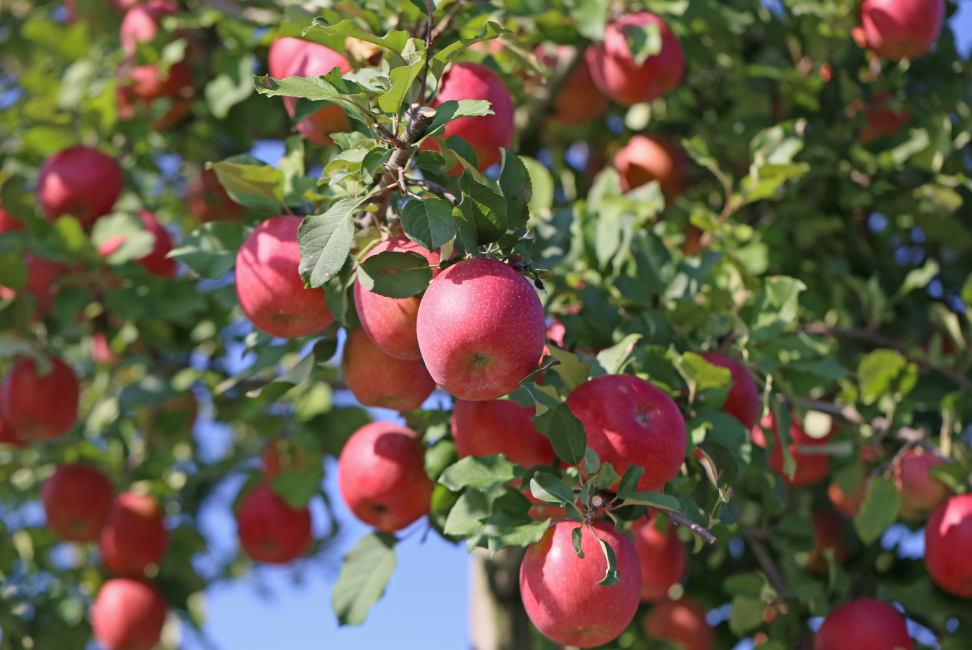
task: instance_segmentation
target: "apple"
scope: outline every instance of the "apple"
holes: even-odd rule
[[[140,213],[140,217],[147,230],[155,236],[155,241],[152,252],[136,261],[152,274],[165,278],[174,278],[177,270],[177,261],[166,257],[173,248],[173,242],[170,234],[158,221],[153,213],[143,209]]]
[[[706,249],[702,241],[705,233],[702,229],[694,225],[690,225],[686,232],[682,247],[683,254],[688,257],[697,257]]]
[[[277,37],[270,46],[268,52],[268,71],[271,78],[278,79],[284,78],[291,63],[294,59],[310,42],[301,39],[292,37]]]
[[[528,468],[540,465],[553,465],[557,460],[549,439],[537,430],[533,422],[535,408],[522,406],[511,400],[469,401],[456,399],[453,406],[452,425],[452,435],[460,458],[472,455],[481,456],[492,454],[503,454],[512,462]]]
[[[578,558],[572,543],[572,532],[581,525],[565,520],[549,528],[538,542],[528,547],[520,568],[519,581],[523,604],[531,621],[544,636],[561,645],[586,648],[602,645],[616,638],[627,628],[637,611],[641,592],[641,574],[637,552],[629,538],[604,521],[595,519],[592,525],[600,539],[611,546],[615,554],[621,581],[611,586],[597,585],[605,576],[607,563],[596,537],[588,527],[583,529],[581,547],[585,558]]]
[[[216,172],[212,170],[202,170],[199,176],[189,183],[186,194],[185,201],[188,212],[202,222],[219,221],[235,221],[240,219],[245,211],[244,207],[234,202],[220,183]]]
[[[261,455],[263,469],[262,473],[266,481],[271,482],[286,469],[291,468],[297,470],[303,469],[306,457],[304,448],[293,440],[285,441],[282,437],[277,437],[268,442]],[[289,441],[289,458],[285,455],[288,450],[285,446]]]
[[[28,441],[19,433],[2,417],[2,413],[0,413],[0,444],[7,444],[19,448],[23,448],[28,445]]]
[[[341,375],[348,388],[363,406],[386,408],[405,412],[419,408],[435,389],[435,382],[421,360],[408,361],[389,356],[376,347],[364,330],[359,328],[348,335],[344,348],[341,365]]]
[[[809,437],[803,430],[802,426],[794,418],[791,425],[790,434],[793,441],[789,446],[790,452],[796,463],[796,469],[792,479],[784,473],[784,459],[777,428],[776,418],[772,411],[762,418],[759,426],[753,428],[751,434],[752,441],[759,446],[765,447],[765,435],[763,430],[771,430],[775,438],[774,448],[768,463],[769,467],[778,473],[786,484],[792,488],[799,488],[814,484],[822,480],[827,476],[829,469],[829,457],[824,454],[806,454],[799,451],[798,446],[812,446],[821,442]]]
[[[940,480],[932,477],[928,473],[930,469],[945,462],[941,457],[922,449],[914,449],[906,452],[900,459],[893,471],[893,480],[901,496],[900,516],[907,520],[918,520],[925,519],[944,501],[951,495],[951,489]]]
[[[570,126],[586,124],[600,117],[608,109],[608,101],[599,91],[591,75],[589,64],[583,52],[579,54],[580,60],[570,76],[566,79],[554,101],[552,119],[561,124]],[[552,68],[556,66],[559,59],[567,55],[570,47],[562,45],[550,46],[543,44],[534,49],[535,55],[545,64]]]
[[[543,307],[532,284],[509,265],[493,259],[475,258],[462,261],[447,268],[432,281],[419,306],[417,321],[417,337],[422,356],[431,375],[438,385],[458,399],[475,401],[492,400],[516,390],[520,382],[537,368],[544,346],[546,328]]]
[[[806,566],[809,571],[818,574],[827,574],[829,570],[829,563],[824,553],[829,549],[833,551],[835,561],[839,564],[844,562],[847,556],[847,549],[842,540],[842,530],[844,521],[838,514],[828,511],[817,510],[812,515],[815,531],[814,547],[808,557]]]
[[[0,207],[0,236],[10,232],[18,231],[23,229],[24,225],[7,211]]]
[[[726,400],[723,405],[723,410],[734,417],[744,425],[748,430],[752,430],[759,422],[762,406],[761,394],[747,367],[737,360],[713,352],[705,352],[700,355],[711,364],[730,370],[732,383]]]
[[[832,611],[826,618],[817,633],[814,642],[814,650],[913,650],[913,644],[908,632],[904,617],[890,605],[882,601],[871,598],[859,598],[843,605]]]
[[[859,134],[857,140],[862,144],[867,144],[882,136],[893,136],[899,128],[910,122],[910,116],[907,112],[893,109],[882,106],[872,107],[866,106],[862,108],[868,123]]]
[[[162,559],[168,547],[169,535],[164,519],[164,514],[158,503],[152,496],[123,491],[116,499],[108,523],[102,532],[100,544],[105,566],[115,574],[140,576],[149,565],[156,564]]]
[[[240,305],[246,315],[257,329],[279,338],[296,338],[321,332],[334,321],[325,301],[324,289],[307,289],[299,273],[300,251],[297,235],[302,219],[296,216],[278,216],[263,222],[252,231],[239,251],[236,262],[236,287]]]
[[[66,266],[62,263],[44,259],[29,253],[24,256],[28,269],[28,278],[25,287],[26,291],[37,298],[39,311],[45,312],[50,309],[58,289],[56,283],[65,274]]]
[[[75,146],[58,152],[46,158],[40,169],[37,184],[37,195],[42,211],[51,222],[66,214],[76,217],[84,227],[89,227],[100,217],[110,212],[122,191],[124,183],[121,171],[114,159],[91,147]]]
[[[650,639],[668,640],[686,650],[712,650],[715,640],[713,631],[706,621],[706,612],[699,603],[689,598],[682,598],[676,601],[664,600],[654,605],[651,611],[645,619],[643,625],[646,636]]]
[[[638,484],[639,491],[661,491],[666,483],[677,475],[685,458],[687,443],[685,421],[676,404],[662,391],[647,381],[632,375],[602,375],[589,380],[576,387],[565,400],[574,415],[582,421],[587,434],[587,443],[598,455],[602,463],[610,462],[618,475],[623,475],[630,465],[638,465],[646,469]]]
[[[353,69],[347,59],[340,54],[324,46],[314,43],[307,42],[292,58],[284,76],[313,77],[326,74],[336,67],[341,68],[342,74],[346,74]],[[298,131],[315,144],[326,146],[333,144],[330,134],[351,131],[351,122],[345,110],[337,101],[329,104],[298,124]],[[285,107],[290,117],[294,116],[297,98],[283,97]]]
[[[972,492],[952,497],[940,505],[927,522],[925,533],[925,561],[928,572],[935,583],[944,590],[954,595],[965,598],[972,597],[972,555],[969,551],[972,547]]]
[[[477,154],[479,171],[483,172],[501,160],[500,148],[509,149],[514,137],[514,104],[506,84],[488,66],[467,62],[456,63],[443,75],[438,92],[430,106],[437,108],[446,101],[459,100],[489,100],[493,115],[461,118],[447,124],[441,137],[457,136],[468,142]],[[422,142],[421,150],[439,150],[437,145],[431,138]],[[447,172],[452,175],[460,175],[463,169],[460,163]]]
[[[160,76],[158,66],[154,64],[143,65],[134,67],[128,72],[129,85],[133,94],[140,99],[150,101],[162,98],[171,98],[191,95],[194,85],[192,70],[185,60],[172,64],[169,68],[164,77]]]
[[[137,53],[137,44],[149,42],[155,39],[159,32],[161,18],[176,13],[181,9],[177,3],[170,0],[147,0],[147,2],[133,6],[125,15],[120,26],[120,39],[124,53],[131,58]]]
[[[359,519],[385,533],[392,533],[406,527],[429,512],[434,484],[425,471],[424,460],[424,448],[416,431],[388,422],[373,422],[358,429],[345,444],[339,459],[339,485],[343,499],[353,514]]]
[[[663,533],[656,526],[656,522],[643,517],[632,525],[631,530],[634,536],[634,543],[640,562],[642,578],[641,600],[645,602],[659,601],[665,599],[671,587],[681,582],[686,570],[688,558],[685,546],[678,536],[676,526],[671,523],[667,523],[667,532]]]
[[[288,563],[303,555],[308,549],[312,541],[311,518],[308,508],[295,509],[289,505],[266,484],[260,484],[241,500],[237,515],[238,531],[241,546],[250,557],[261,562],[276,564]]]
[[[866,493],[867,485],[867,480],[862,480],[861,484],[854,493],[850,494],[845,493],[836,482],[828,486],[828,497],[837,510],[846,517],[853,519],[857,515],[862,501]]]
[[[38,440],[51,440],[62,437],[70,431],[77,420],[80,394],[79,382],[73,370],[60,359],[50,358],[51,369],[46,375],[39,376],[34,358],[22,358],[15,363],[6,376],[0,394],[0,408],[6,421],[19,433],[28,438]]]
[[[155,587],[145,581],[123,578],[108,579],[102,586],[91,609],[91,623],[94,637],[99,644],[108,650],[152,650],[159,642],[167,614],[167,607],[164,599]]]
[[[945,0],[864,0],[861,5],[861,24],[868,47],[884,57],[891,59],[914,58],[922,55],[929,51],[937,39],[942,29],[945,16]]]
[[[356,309],[362,328],[377,348],[386,354],[399,359],[410,360],[422,359],[416,332],[416,321],[421,298],[415,296],[403,299],[397,299],[379,295],[368,290],[356,280],[353,290]],[[395,236],[378,244],[368,252],[362,261],[382,252],[415,252],[426,258],[430,265],[439,265],[440,257],[438,250],[431,252],[414,243],[404,236]],[[439,269],[433,269],[433,278],[439,274]]]
[[[682,149],[672,141],[664,137],[637,134],[631,137],[627,145],[615,155],[613,163],[619,175],[622,192],[627,192],[655,180],[659,183],[667,205],[671,205],[685,190],[688,182],[688,157]]]
[[[114,500],[114,486],[108,477],[90,465],[76,463],[61,466],[44,482],[40,494],[46,517],[48,528],[62,540],[76,542],[97,542],[110,516]]]
[[[685,62],[683,50],[676,36],[661,18],[649,12],[640,12],[625,16],[606,27],[604,43],[596,43],[588,48],[586,56],[594,82],[603,94],[617,103],[628,106],[639,103],[653,101],[675,88],[680,82],[684,72]],[[630,49],[627,33],[640,31],[650,25],[657,26],[661,39],[661,51],[649,57],[639,66]]]

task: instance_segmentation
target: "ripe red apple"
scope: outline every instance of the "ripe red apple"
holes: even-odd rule
[[[125,15],[120,26],[120,39],[124,53],[128,56],[135,56],[137,49],[137,44],[141,42],[149,42],[155,39],[159,31],[161,18],[179,12],[179,4],[170,0],[147,0],[147,2],[133,6]]]
[[[595,535],[585,527],[582,534],[583,559],[578,558],[572,543],[572,531],[580,525],[566,520],[548,529],[539,542],[528,547],[520,569],[519,583],[524,606],[531,621],[544,636],[559,644],[583,648],[598,646],[613,640],[627,628],[636,613],[641,594],[641,575],[638,556],[630,539],[602,520],[595,520],[592,524],[598,536],[614,550],[621,581],[611,586],[597,585],[605,576],[607,564]]]
[[[501,160],[500,148],[510,148],[514,133],[514,105],[506,84],[486,65],[466,62],[455,63],[443,76],[438,93],[431,105],[435,109],[448,100],[488,100],[494,114],[476,117],[464,117],[449,123],[441,135],[445,138],[455,135],[468,142],[477,154],[479,171],[483,172]],[[420,149],[438,151],[438,145],[430,139],[426,139]],[[464,168],[458,164],[447,173],[459,176]]]
[[[858,135],[858,141],[863,144],[869,143],[883,135],[891,136],[895,134],[898,129],[910,121],[910,116],[907,112],[879,106],[875,107],[864,106],[863,111],[869,124]]]
[[[842,564],[847,556],[847,549],[843,542],[841,533],[844,522],[836,513],[818,510],[814,512],[812,516],[815,529],[815,535],[814,546],[807,560],[807,570],[817,574],[826,574],[829,570],[829,563],[824,553],[829,549],[833,550],[835,561]]]
[[[920,520],[926,518],[944,501],[950,496],[951,490],[945,483],[929,475],[929,469],[945,462],[942,458],[925,450],[913,449],[905,453],[894,468],[893,478],[901,497],[900,515],[907,520]]]
[[[108,521],[114,501],[114,487],[110,479],[97,469],[89,465],[78,463],[59,466],[52,476],[47,479],[42,486],[40,496],[46,515],[47,525],[61,540],[77,542],[96,542]]]
[[[169,67],[164,76],[160,76],[158,66],[154,64],[142,65],[131,68],[127,75],[129,80],[132,93],[142,100],[151,101],[162,98],[171,98],[191,95],[194,84],[192,70],[186,61],[179,61]]]
[[[371,340],[383,353],[399,359],[412,360],[421,359],[416,332],[416,323],[420,299],[416,297],[397,299],[379,295],[368,290],[356,281],[353,290],[356,309],[362,328]],[[408,253],[413,252],[420,254],[427,259],[430,265],[439,265],[440,257],[438,250],[431,252],[414,243],[404,236],[395,236],[376,245],[363,259],[367,259],[379,253],[388,251]],[[439,274],[439,269],[433,269],[433,278]]]
[[[25,289],[37,299],[39,312],[48,312],[58,291],[57,282],[64,274],[67,269],[65,265],[59,262],[44,259],[31,254],[26,254],[25,259],[27,263],[29,273]]]
[[[143,209],[140,213],[140,217],[147,230],[155,236],[155,242],[152,250],[148,255],[137,260],[149,273],[166,278],[174,278],[177,270],[177,261],[166,257],[173,248],[173,242],[170,234],[158,221],[153,213]]]
[[[519,273],[507,264],[489,258],[476,258],[463,261],[447,268],[433,280],[420,304],[417,321],[417,337],[422,356],[431,375],[439,386],[457,398],[475,401],[495,399],[514,391],[521,381],[536,369],[543,351],[546,328],[542,305],[533,286]]]
[[[880,55],[890,59],[913,58],[923,55],[933,46],[941,31],[945,16],[945,0],[864,0],[861,5],[861,23],[868,46]]]
[[[8,444],[18,448],[23,448],[28,445],[28,441],[11,426],[2,416],[2,412],[0,412],[0,444]]]
[[[256,328],[278,338],[296,338],[320,332],[335,320],[325,304],[324,289],[306,289],[298,271],[300,252],[297,235],[302,219],[296,216],[279,216],[263,222],[251,232],[238,253],[236,264],[236,288],[241,308]]]
[[[51,368],[48,374],[39,377],[35,361],[31,358],[22,358],[15,363],[5,378],[0,396],[0,408],[6,421],[19,433],[28,438],[39,440],[53,440],[67,434],[77,421],[80,392],[79,382],[73,370],[60,359],[50,358]]]
[[[269,47],[268,56],[268,71],[271,78],[278,79],[284,78],[289,67],[294,58],[298,55],[309,42],[299,38],[289,37],[277,37]]]
[[[667,138],[659,136],[649,136],[637,134],[631,137],[627,145],[616,153],[613,164],[618,172],[622,191],[627,192],[655,180],[659,183],[667,204],[672,204],[684,191],[688,182],[688,158],[682,148]]]
[[[357,430],[346,443],[339,458],[339,485],[343,499],[353,514],[359,519],[385,533],[392,533],[406,527],[429,512],[434,484],[426,473],[424,463],[424,448],[416,431],[387,422],[373,422]]]
[[[294,509],[273,491],[269,485],[261,484],[244,497],[240,504],[237,516],[239,538],[242,548],[253,559],[267,563],[284,564],[292,561],[303,555],[308,549],[312,541],[311,518],[308,508]]]
[[[199,176],[188,184],[185,200],[188,212],[202,222],[217,221],[236,221],[243,215],[245,208],[232,200],[219,181],[217,174],[212,170],[202,170]]]
[[[421,360],[403,360],[389,356],[376,347],[364,330],[359,328],[349,335],[344,348],[341,366],[341,373],[345,383],[357,400],[365,406],[386,408],[406,412],[419,408],[435,389],[435,382]]]
[[[617,103],[628,106],[643,102],[650,102],[675,88],[679,83],[684,72],[685,63],[683,50],[676,36],[661,18],[647,11],[624,16],[607,27],[604,42],[594,44],[588,48],[586,56],[595,83],[602,93]],[[657,25],[661,38],[661,49],[659,53],[648,57],[641,65],[637,64],[629,46],[626,32],[641,29],[650,24]]]
[[[650,639],[666,640],[680,646],[685,650],[712,650],[715,641],[713,632],[706,620],[706,612],[699,603],[689,598],[683,598],[677,601],[665,600],[655,604],[643,624],[646,636]]]
[[[7,211],[0,207],[0,236],[10,232],[21,230],[24,228],[23,223],[14,217]]]
[[[113,578],[103,584],[92,607],[91,622],[95,639],[108,650],[152,650],[159,642],[167,613],[166,603],[155,587],[144,581],[122,578]]]
[[[713,352],[705,352],[700,355],[711,364],[730,370],[732,383],[726,400],[723,406],[723,410],[737,419],[749,430],[753,429],[759,421],[761,410],[761,394],[747,367],[737,360]]]
[[[102,531],[100,543],[105,566],[112,572],[117,574],[138,576],[143,574],[146,567],[159,562],[166,552],[169,541],[169,534],[164,521],[164,513],[155,499],[149,495],[143,495],[130,492],[123,492],[116,498],[112,512],[107,525]]]
[[[814,650],[913,650],[913,643],[908,633],[904,617],[890,605],[882,601],[871,598],[858,598],[835,609],[827,617],[817,633],[814,642]]]
[[[954,595],[965,598],[972,597],[972,555],[969,551],[972,547],[972,492],[952,497],[939,506],[928,521],[925,531],[925,563],[930,576],[938,586]]]
[[[565,125],[583,125],[599,117],[608,109],[608,101],[599,91],[591,75],[589,65],[582,51],[579,55],[581,59],[574,70],[564,83],[554,101],[552,120]],[[552,46],[545,44],[536,47],[534,53],[543,63],[552,68],[556,66],[559,59],[567,55],[569,48],[563,45]]]
[[[853,493],[849,495],[843,491],[837,483],[832,483],[828,488],[828,497],[837,510],[846,517],[853,519],[857,515],[862,501],[866,493],[867,485],[867,481],[863,480],[857,490]]]
[[[334,67],[340,67],[342,74],[346,74],[353,69],[347,59],[340,54],[324,46],[314,43],[306,42],[302,48],[295,53],[283,77],[293,76],[308,77],[328,74]],[[325,147],[334,143],[329,134],[347,132],[351,130],[351,122],[344,108],[338,103],[331,103],[298,124],[298,131],[314,143]],[[283,97],[285,107],[291,117],[294,115],[297,99],[289,97]]]
[[[803,430],[801,425],[794,419],[791,425],[790,434],[793,441],[789,446],[790,452],[796,463],[796,469],[792,479],[784,473],[784,459],[777,428],[776,417],[771,411],[760,420],[760,426],[753,428],[751,435],[753,442],[759,446],[765,447],[765,436],[762,429],[767,429],[773,432],[775,439],[774,447],[768,463],[769,467],[778,473],[787,485],[792,488],[806,487],[822,480],[827,476],[829,469],[829,456],[822,454],[806,454],[799,451],[798,446],[812,446],[821,442],[809,437]]]
[[[523,407],[511,400],[469,401],[455,399],[452,420],[452,434],[460,457],[503,454],[513,462],[528,468],[539,465],[552,465],[557,461],[549,439],[538,432],[533,423],[535,408]]]
[[[639,465],[645,469],[638,485],[639,491],[661,491],[665,483],[677,476],[686,455],[687,439],[684,419],[676,404],[662,391],[647,381],[631,375],[601,375],[581,384],[566,398],[566,403],[574,415],[581,420],[586,430],[588,445],[597,452],[602,462],[610,462],[620,476],[632,465]]]
[[[668,523],[667,532],[663,533],[657,529],[654,521],[642,518],[632,526],[635,546],[640,562],[642,578],[641,600],[647,602],[664,600],[672,586],[681,582],[687,566],[688,557],[684,544],[679,538],[674,524]]]
[[[114,159],[93,148],[77,146],[53,154],[46,159],[40,169],[37,185],[37,196],[45,216],[52,221],[63,215],[69,214],[75,216],[84,227],[89,227],[100,217],[110,212],[122,191],[124,183],[121,171]]]

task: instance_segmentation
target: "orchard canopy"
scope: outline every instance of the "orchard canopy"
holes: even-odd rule
[[[958,6],[954,0],[311,0],[6,0],[0,14],[0,650],[177,649],[181,630],[204,630],[207,588],[239,579],[263,563],[301,568],[330,555],[340,574],[320,612],[344,625],[367,625],[369,609],[395,580],[396,545],[405,538],[437,536],[465,548],[486,579],[472,592],[474,650],[589,648],[653,650],[969,650],[972,646],[972,107],[972,77],[945,23]],[[239,544],[216,565],[196,562],[213,544],[199,527],[201,509],[231,481],[244,484],[232,507]],[[372,529],[345,553],[334,550],[338,501]],[[206,446],[197,418],[232,431],[224,450]],[[253,147],[277,141],[283,154],[273,167]],[[325,483],[325,456],[337,459],[337,481]],[[301,647],[337,647],[320,637]]]

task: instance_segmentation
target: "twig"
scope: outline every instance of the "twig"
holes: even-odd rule
[[[420,92],[418,96],[418,106],[424,105],[427,85],[427,81],[430,67],[431,52],[433,39],[432,38],[432,32],[434,24],[434,7],[431,0],[424,0],[428,13],[428,22],[425,37],[425,41],[426,55],[424,69],[422,76]]]
[[[731,496],[729,502],[741,531],[767,577],[781,599],[790,601],[791,595],[784,579],[774,560],[753,530],[743,525],[741,509],[735,497]]]
[[[398,170],[406,167],[413,153],[415,144],[423,138],[436,115],[436,110],[429,107],[417,107],[413,110],[411,119],[405,133],[401,139],[407,146],[407,148],[395,150],[388,160],[387,170],[376,184],[382,190],[377,197],[378,210],[372,216],[376,225],[381,224],[393,194],[399,183]]]
[[[663,513],[669,520],[678,525],[687,528],[706,542],[710,544],[714,543],[716,539],[707,529],[692,521],[680,512],[664,510]]]
[[[845,406],[819,400],[808,398],[801,398],[798,400],[800,405],[816,411],[826,413],[833,416],[837,416],[851,423],[859,426],[867,423],[864,418],[853,406]]]
[[[520,152],[526,155],[534,155],[539,148],[540,135],[544,122],[563,86],[580,64],[583,58],[580,52],[575,48],[569,54],[558,58],[555,64],[552,77],[533,91],[528,101],[515,112],[515,123],[516,129],[519,134]]]
[[[431,43],[435,41],[447,31],[452,21],[464,7],[468,0],[457,0],[452,6],[449,11],[430,33],[430,37]]]
[[[434,190],[442,194],[455,205],[459,205],[460,201],[458,198],[441,185],[430,181],[408,178],[405,179],[408,184],[426,187]]]

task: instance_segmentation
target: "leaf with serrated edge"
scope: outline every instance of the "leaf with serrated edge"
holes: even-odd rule
[[[625,471],[620,481],[617,494],[618,498],[623,500],[628,498],[636,493],[638,484],[642,475],[644,474],[644,468],[637,465],[630,465]]]
[[[583,559],[585,555],[582,549],[582,544],[583,526],[579,526],[572,530],[572,543],[578,558]]]
[[[587,446],[587,439],[586,432],[582,423],[571,411],[566,403],[561,403],[554,411],[551,417],[549,428],[549,436],[556,455],[564,462],[574,465],[578,465],[582,462]]]
[[[479,457],[475,456],[469,456],[448,467],[439,478],[439,483],[454,491],[458,491],[466,487],[477,489],[488,489],[505,484],[516,477],[515,465],[499,453]]]
[[[539,500],[550,503],[558,503],[562,504],[574,501],[574,495],[572,489],[560,479],[553,475],[540,472],[530,480],[530,486],[532,495]]]
[[[390,50],[395,53],[401,55],[409,41],[408,32],[404,31],[389,31],[384,37],[378,37],[363,30],[354,20],[346,19],[332,26],[323,18],[319,17],[314,19],[313,23],[303,31],[303,35],[312,34],[316,32],[321,32],[325,34],[337,35],[354,38],[368,42]]]
[[[532,185],[528,169],[520,158],[505,149],[501,149],[502,159],[502,165],[499,184],[507,203],[508,227],[514,230],[523,227],[529,219],[529,213],[528,204],[532,197]]]
[[[432,198],[411,200],[402,209],[401,223],[406,236],[412,241],[431,251],[437,249],[455,237],[457,231],[455,222],[453,218],[453,206],[448,202],[433,196]]]
[[[426,138],[440,135],[444,130],[447,124],[462,117],[476,117],[494,114],[487,100],[449,100],[436,107],[436,115],[425,134]]]
[[[332,608],[338,619],[339,625],[359,625],[365,620],[369,608],[382,597],[389,579],[394,571],[396,564],[395,546],[397,542],[395,537],[381,533],[374,533],[361,538],[345,557],[343,566],[333,591]]]
[[[379,295],[399,299],[411,297],[425,290],[432,279],[432,271],[426,258],[415,252],[383,251],[364,260],[358,267],[358,280],[362,287]]]
[[[340,272],[351,249],[354,233],[353,213],[363,199],[343,199],[332,205],[325,213],[306,217],[300,226],[298,234],[301,256],[299,271],[304,280],[313,288],[320,287],[335,275]]]
[[[660,509],[672,511],[680,511],[679,501],[676,497],[655,492],[638,492],[626,498],[623,505],[645,505]]]

